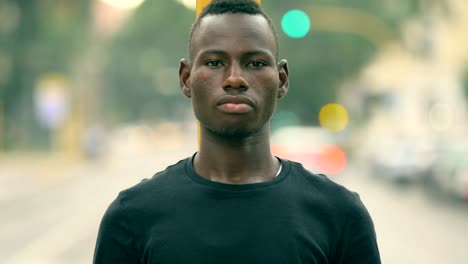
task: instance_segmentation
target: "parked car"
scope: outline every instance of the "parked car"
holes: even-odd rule
[[[439,148],[432,176],[430,179],[431,186],[441,193],[458,199],[462,199],[468,202],[468,144],[455,144],[453,145],[447,145]]]
[[[434,163],[435,157],[434,149],[431,145],[420,142],[416,139],[406,138],[388,138],[373,147],[372,151],[368,153],[367,161],[371,169],[372,176],[388,179],[395,182],[404,183],[412,183],[423,180],[431,174]]]

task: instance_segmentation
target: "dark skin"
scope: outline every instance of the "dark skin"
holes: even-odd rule
[[[190,54],[191,62],[181,59],[179,74],[181,90],[186,97],[191,98],[194,112],[200,123],[200,148],[194,160],[194,167],[198,174],[213,181],[231,184],[243,184],[263,182],[274,178],[280,166],[279,161],[271,154],[269,141],[270,119],[276,107],[277,100],[285,96],[288,90],[288,66],[285,60],[277,61],[275,39],[266,19],[260,15],[234,14],[222,14],[203,17],[199,28],[194,32]]]

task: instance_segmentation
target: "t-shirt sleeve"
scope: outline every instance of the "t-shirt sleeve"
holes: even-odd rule
[[[121,195],[115,199],[108,208],[103,217],[100,225],[95,248],[93,264],[135,264],[140,263],[135,245],[134,239],[129,227],[127,219],[127,214],[122,203]]]
[[[381,262],[376,236],[374,225],[370,215],[364,205],[361,201],[357,193],[353,193],[352,204],[347,210],[347,218],[340,239],[335,260],[334,263],[341,264],[355,263],[364,264],[380,264]]]

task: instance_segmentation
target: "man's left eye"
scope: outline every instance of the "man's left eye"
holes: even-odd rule
[[[265,63],[261,61],[252,61],[248,63],[247,66],[255,68],[257,68],[261,67],[266,66],[266,63]]]

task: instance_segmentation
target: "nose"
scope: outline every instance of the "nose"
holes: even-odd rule
[[[244,79],[244,74],[242,68],[239,64],[233,63],[227,68],[226,73],[226,77],[223,84],[223,88],[226,90],[227,89],[236,89],[247,90],[249,85],[245,78]]]

